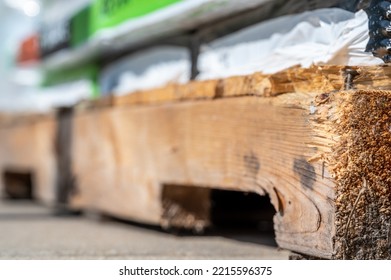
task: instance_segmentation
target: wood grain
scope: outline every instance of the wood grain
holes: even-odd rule
[[[94,207],[115,215],[144,222],[161,223],[163,209],[160,198],[163,184],[172,184],[254,192],[262,195],[268,192],[278,213],[275,217],[275,229],[279,245],[285,248],[323,257],[331,257],[333,224],[333,182],[327,177],[322,177],[322,164],[306,161],[318,151],[310,146],[312,129],[308,122],[310,103],[315,95],[294,93],[272,98],[247,97],[219,99],[210,101],[188,102],[167,105],[127,108],[111,108],[80,113],[75,118],[73,162],[78,189],[78,195],[74,197],[74,203],[80,207]]]

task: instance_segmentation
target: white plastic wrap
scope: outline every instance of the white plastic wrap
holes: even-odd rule
[[[255,72],[272,73],[298,65],[308,68],[311,64],[358,65],[374,65],[384,63],[380,59],[373,57],[371,53],[364,52],[368,38],[368,19],[366,13],[361,10],[355,14],[341,9],[335,8],[331,9],[323,9],[307,12],[297,15],[286,16],[260,23],[215,41],[208,45],[203,46],[199,59],[199,66],[200,74],[198,78],[202,80],[206,79],[226,77],[236,75],[250,74]]]
[[[54,69],[60,67],[69,66],[77,64],[81,61],[91,61],[102,53],[114,51],[118,48],[133,46],[148,41],[163,37],[183,31],[190,30],[202,24],[222,18],[232,14],[258,7],[274,0],[184,0],[143,16],[128,20],[117,26],[99,30],[89,41],[75,50],[63,50],[50,57],[45,63],[46,69]]]
[[[145,90],[162,86],[171,83],[185,83],[189,81],[190,77],[190,71],[191,67],[190,54],[186,48],[164,46],[154,48],[134,54],[122,59],[118,62],[114,63],[103,70],[100,80],[100,87],[103,94],[113,93],[119,95],[130,93],[139,90]]]
[[[93,83],[89,80],[80,80],[73,82],[42,89],[38,88],[34,89],[28,88],[15,94],[4,94],[0,95],[0,111],[5,112],[49,112],[55,108],[74,105],[80,101],[86,99],[90,99],[94,88]]]

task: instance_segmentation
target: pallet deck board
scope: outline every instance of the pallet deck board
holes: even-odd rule
[[[89,107],[122,106],[149,105],[196,100],[212,99],[232,97],[251,96],[268,97],[282,94],[295,92],[304,93],[324,93],[349,89],[366,90],[376,89],[381,90],[391,90],[391,85],[389,81],[391,74],[391,68],[386,65],[368,66],[364,67],[350,66],[312,66],[309,68],[293,67],[284,71],[268,75],[257,73],[249,75],[237,76],[219,79],[202,81],[193,81],[183,85],[173,84],[160,88],[144,91],[139,91],[120,96],[107,97],[104,101],[101,100],[89,102]],[[349,84],[347,78],[350,73],[355,73],[349,78],[351,84]]]
[[[391,259],[389,228],[391,223],[390,171],[391,132],[390,128],[391,84],[389,80],[391,66],[364,67],[326,66],[306,69],[294,68],[272,75],[259,74],[208,81],[193,82],[187,85],[170,85],[164,88],[131,94],[76,106],[68,128],[72,130],[69,151],[72,161],[70,167],[74,185],[68,201],[73,209],[93,209],[125,219],[168,227],[172,225],[199,229],[208,224],[209,190],[218,189],[248,192],[269,196],[276,211],[274,222],[277,243],[283,248],[314,257],[344,259]],[[171,210],[173,200],[183,200],[184,205],[192,197],[198,202],[185,209]],[[168,186],[180,188],[167,192]],[[13,149],[16,158],[19,150]],[[17,131],[8,128],[7,133]]]

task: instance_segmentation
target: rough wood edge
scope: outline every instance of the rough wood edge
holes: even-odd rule
[[[391,92],[375,90],[351,90],[328,95],[324,95],[318,101],[317,105],[321,105],[321,110],[317,112],[317,123],[323,134],[329,133],[331,137],[325,137],[324,153],[320,156],[335,179],[335,225],[334,250],[333,259],[391,259],[391,109]]]
[[[163,87],[149,90],[133,92],[122,96],[106,96],[95,100],[83,102],[77,106],[79,110],[116,106],[151,105],[189,100],[194,100],[213,99],[227,97],[254,96],[259,96],[270,97],[285,93],[295,92],[308,93],[321,93],[351,89],[372,90],[372,89],[391,90],[391,67],[387,64],[374,66],[346,66],[334,65],[312,66],[308,68],[302,68],[298,66],[273,74],[266,75],[261,73],[218,79],[202,81],[192,81],[186,84],[170,84]]]

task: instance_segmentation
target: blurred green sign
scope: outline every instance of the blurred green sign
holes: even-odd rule
[[[129,19],[140,17],[157,10],[175,3],[183,1],[184,0],[96,0],[92,5],[92,17],[91,19],[92,31],[95,32],[101,29],[112,27],[117,25]]]

